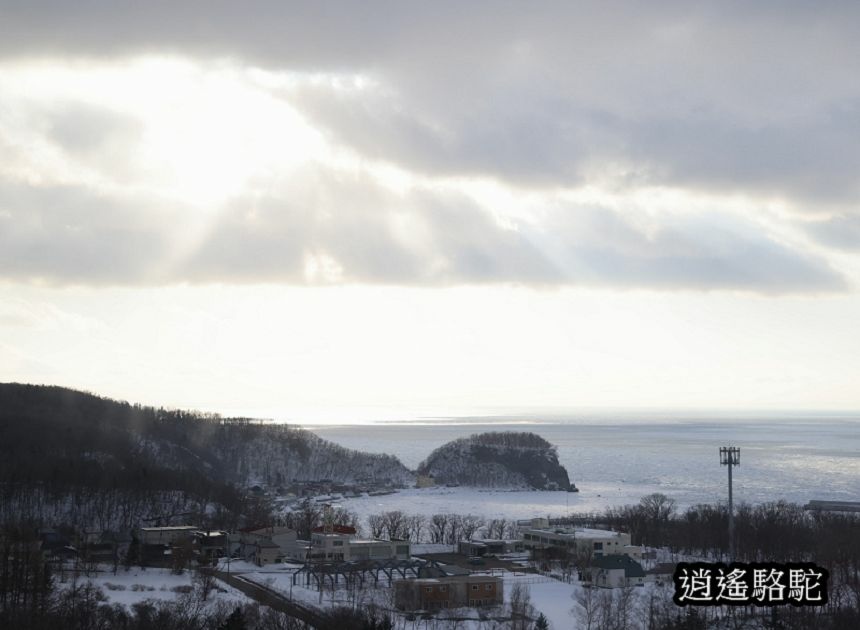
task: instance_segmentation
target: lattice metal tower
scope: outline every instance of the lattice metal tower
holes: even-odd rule
[[[728,524],[729,546],[729,562],[734,561],[735,552],[734,524],[733,505],[732,468],[740,465],[740,449],[737,447],[730,446],[728,447],[720,447],[720,464],[728,467]]]

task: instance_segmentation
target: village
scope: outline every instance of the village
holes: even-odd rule
[[[453,544],[362,536],[357,527],[331,523],[331,508],[324,510],[323,524],[313,527],[305,540],[290,526],[272,524],[229,531],[202,528],[188,523],[140,527],[132,532],[86,530],[70,536],[51,529],[39,532],[39,549],[58,574],[76,572],[87,576],[145,570],[152,580],[156,575],[199,574],[245,594],[250,600],[271,605],[274,598],[282,610],[295,615],[342,605],[375,605],[403,619],[447,619],[454,613],[461,619],[509,619],[523,593],[518,584],[532,586],[534,604],[539,604],[541,590],[566,593],[564,601],[554,602],[556,621],[570,616],[575,603],[570,597],[575,588],[609,590],[670,584],[675,564],[657,561],[658,551],[631,544],[630,533],[595,527],[576,526],[540,518],[513,520],[502,532],[506,537],[489,537],[494,527],[483,527]]]

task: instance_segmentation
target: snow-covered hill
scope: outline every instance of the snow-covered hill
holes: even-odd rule
[[[525,432],[488,432],[454,440],[434,450],[419,467],[418,473],[433,476],[438,483],[486,487],[520,489],[568,490],[572,487],[566,469],[559,464],[555,447],[536,434]]]
[[[0,481],[44,485],[52,489],[84,487],[190,491],[210,496],[216,485],[245,488],[252,484],[285,485],[295,481],[318,481],[410,484],[415,477],[396,457],[347,449],[301,429],[241,419],[229,420],[200,413],[142,407],[63,388],[0,383]]]

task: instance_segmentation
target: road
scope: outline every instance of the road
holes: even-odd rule
[[[220,571],[213,571],[213,575],[218,579],[235,588],[262,605],[268,606],[278,611],[305,622],[314,628],[327,628],[327,617],[323,612],[316,608],[292,601],[273,589],[248,580],[240,575],[230,574]]]

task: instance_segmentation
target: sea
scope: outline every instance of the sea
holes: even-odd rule
[[[768,414],[672,414],[668,413],[603,415],[501,416],[426,418],[402,422],[389,421],[357,425],[311,425],[304,427],[324,438],[352,449],[395,455],[412,470],[436,448],[453,439],[487,431],[528,431],[538,434],[557,447],[559,460],[580,492],[529,492],[457,488],[409,489],[393,495],[344,500],[342,505],[363,515],[396,509],[411,513],[449,513],[472,514],[490,518],[523,518],[601,512],[607,507],[637,503],[641,497],[658,491],[674,499],[680,509],[699,503],[715,503],[727,501],[727,468],[719,463],[720,446],[740,447],[740,465],[733,469],[734,502],[755,504],[783,500],[804,504],[813,499],[848,500],[860,501],[860,413],[774,413]]]

